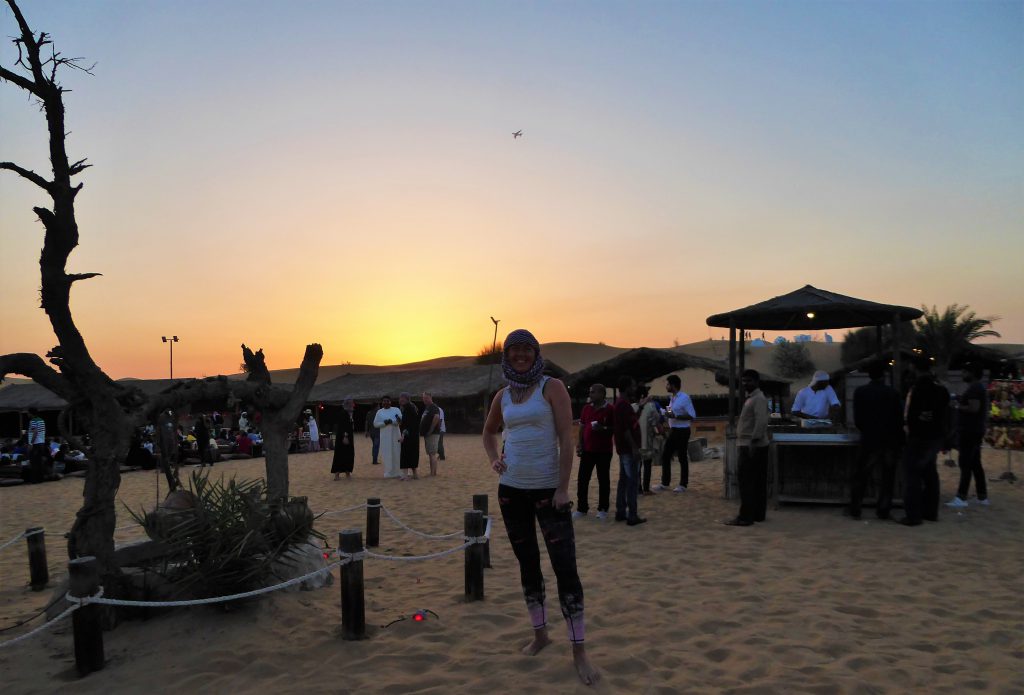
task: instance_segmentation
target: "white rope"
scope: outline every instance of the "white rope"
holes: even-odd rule
[[[7,641],[0,643],[0,649],[7,647],[27,639],[53,626],[68,616],[80,607],[80,604],[74,604],[52,620],[44,623],[29,632],[25,634]]]
[[[27,536],[26,532],[22,532],[8,541],[1,545],[0,546],[0,550],[2,550],[18,541]]]
[[[319,516],[327,516],[344,513],[368,507],[367,503],[363,503],[354,506],[338,510],[322,512]],[[374,505],[375,507],[380,505]]]
[[[125,530],[133,528],[142,528],[144,525],[136,523],[120,527],[117,527],[113,530],[116,532]]]
[[[173,601],[140,601],[87,597],[83,599],[74,599],[69,596],[68,601],[80,601],[84,603],[95,603],[105,605],[140,607],[177,607],[214,604],[247,598],[283,589],[300,583],[315,576],[324,574],[351,561],[347,557],[319,569],[276,585],[246,592],[223,596],[200,599]]]
[[[396,561],[420,561],[438,558],[464,550],[472,545],[477,541],[468,541],[462,545],[432,554],[421,556],[395,556],[379,554],[368,551],[364,551],[367,557],[379,560]]]
[[[428,534],[411,528],[402,522],[386,507],[382,506],[383,511],[399,526],[407,531],[425,538],[439,540],[453,538],[462,535],[464,531],[457,531],[445,534]]]

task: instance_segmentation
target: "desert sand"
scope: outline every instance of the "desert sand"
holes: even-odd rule
[[[838,507],[791,505],[769,510],[768,522],[749,528],[725,527],[719,522],[735,513],[736,503],[722,498],[720,459],[692,463],[690,491],[641,498],[641,512],[650,522],[634,528],[589,517],[576,523],[579,568],[586,593],[588,651],[604,677],[594,691],[604,693],[1024,693],[1024,609],[1021,602],[1024,572],[1024,484],[991,483],[991,508],[973,506],[960,513],[942,507],[940,522],[910,529],[866,515],[862,522],[842,518]],[[316,692],[423,693],[585,692],[572,667],[551,571],[545,560],[554,643],[535,658],[517,652],[530,633],[515,563],[498,517],[495,525],[484,602],[464,603],[462,553],[424,562],[365,561],[368,639],[357,643],[340,640],[339,584],[313,591],[278,592],[227,612],[207,607],[181,609],[142,621],[128,622],[105,634],[106,669],[79,680],[74,669],[70,620],[0,653],[4,693],[285,693]],[[329,474],[331,451],[291,457],[291,494],[308,496],[315,511],[342,509],[377,495],[405,524],[431,534],[459,530],[474,493],[487,493],[496,512],[496,478],[485,464],[478,436],[448,436],[441,477],[408,482],[381,479],[381,467],[369,466],[366,440],[358,440],[355,477],[335,483]],[[0,489],[0,543],[32,525],[45,525],[52,583],[63,570],[64,539],[81,499],[83,480],[72,478],[49,484]],[[0,552],[0,628],[27,617],[46,604],[52,592],[30,592],[24,541]],[[458,545],[459,541],[428,541],[400,529],[384,516],[379,553],[419,555]],[[119,499],[134,508],[154,504],[157,475],[140,471],[124,475]],[[262,459],[217,464],[211,475],[262,477]],[[318,521],[335,546],[338,529],[364,527],[365,511]],[[985,451],[987,473],[994,478],[1006,467],[1006,452]],[[383,625],[421,609],[432,609],[440,618]],[[941,467],[944,500],[954,492],[957,470]],[[39,618],[25,627],[0,634],[1,643],[41,623]],[[139,537],[138,529],[119,532],[121,542]],[[118,525],[132,522],[121,510]]]

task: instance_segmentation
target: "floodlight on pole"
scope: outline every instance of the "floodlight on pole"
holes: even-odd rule
[[[162,342],[169,344],[170,352],[170,379],[174,380],[173,379],[173,344],[180,341],[179,340],[178,336],[174,335],[169,338],[165,336],[161,336]]]
[[[490,367],[488,377],[488,384],[485,398],[489,398],[492,379],[493,369],[496,350],[496,338],[498,327],[500,320],[491,316],[490,319],[494,324],[494,336],[492,342],[492,348],[490,352]],[[485,417],[486,415],[486,406],[488,405],[485,401]]]

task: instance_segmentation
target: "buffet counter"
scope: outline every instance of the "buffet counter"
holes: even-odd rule
[[[826,427],[806,428],[796,424],[787,423],[769,426],[770,448],[770,483],[772,495],[776,505],[781,502],[847,503],[850,496],[850,478],[856,464],[860,434],[855,430],[842,427]],[[869,485],[868,495],[874,496],[873,487]]]

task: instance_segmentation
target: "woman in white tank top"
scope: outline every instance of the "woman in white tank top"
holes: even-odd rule
[[[509,334],[503,344],[502,369],[508,385],[494,396],[484,428],[483,443],[493,469],[499,476],[498,499],[509,540],[520,566],[523,591],[534,632],[533,639],[521,649],[526,655],[534,655],[550,643],[547,628],[544,579],[542,575],[536,525],[540,525],[558,582],[560,607],[566,622],[576,670],[582,682],[589,685],[598,681],[600,675],[587,656],[584,645],[583,592],[576,566],[574,537],[568,488],[571,475],[574,450],[571,431],[572,415],[568,391],[560,380],[543,376],[544,364],[537,339],[528,331],[519,329]],[[505,449],[499,453],[501,429],[505,431]]]

